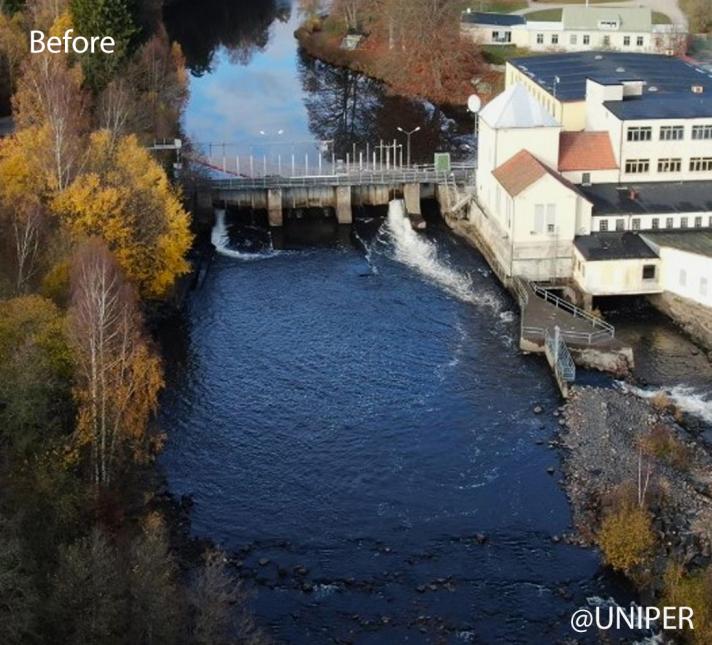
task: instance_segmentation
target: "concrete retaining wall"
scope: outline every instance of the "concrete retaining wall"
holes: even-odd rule
[[[708,350],[712,351],[712,309],[706,307],[686,298],[665,291],[663,294],[650,296],[649,301],[659,310],[668,316],[675,322],[682,327],[685,332]]]

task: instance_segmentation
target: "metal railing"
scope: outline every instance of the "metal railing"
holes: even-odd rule
[[[612,325],[550,292],[545,288],[535,284],[530,285],[535,294],[550,304],[570,314],[575,318],[579,318],[587,321],[591,324],[593,328],[602,331],[610,338],[615,337],[615,329]]]
[[[549,356],[556,374],[562,380],[569,383],[575,382],[576,376],[576,365],[558,327],[551,334],[548,329],[545,334],[545,345],[546,351]]]
[[[454,164],[449,171],[438,170],[433,166],[416,166],[377,170],[354,167],[341,167],[338,172],[332,173],[295,175],[285,176],[278,174],[258,176],[245,175],[226,178],[213,178],[212,185],[219,190],[239,190],[319,186],[386,185],[412,183],[467,183],[471,180],[475,167],[471,164]]]

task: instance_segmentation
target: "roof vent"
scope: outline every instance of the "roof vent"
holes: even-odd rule
[[[704,91],[704,86],[698,84],[694,84],[691,88],[692,93],[698,94],[702,94]]]
[[[603,56],[599,54],[594,57],[595,60],[602,60],[603,58]]]
[[[625,72],[625,68],[623,67],[618,67],[616,70],[617,73],[621,73]]]
[[[650,86],[648,89],[649,92],[653,92],[653,93],[658,91],[658,87],[656,86]]]

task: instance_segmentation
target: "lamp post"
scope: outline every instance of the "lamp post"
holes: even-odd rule
[[[421,127],[419,126],[414,129],[410,131],[407,131],[400,127],[396,127],[398,131],[406,135],[407,139],[407,166],[410,167],[411,163],[411,136],[419,131],[420,131]]]

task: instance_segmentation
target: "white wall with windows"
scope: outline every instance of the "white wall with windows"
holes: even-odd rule
[[[575,246],[574,249],[573,276],[578,286],[587,293],[594,296],[630,295],[662,293],[663,289],[661,277],[661,260],[655,258],[649,259],[620,259],[587,261]]]
[[[592,219],[592,232],[637,231],[708,229],[712,228],[712,213],[708,212],[682,213],[647,214],[641,215],[636,214],[614,215],[594,215]]]
[[[697,303],[712,308],[712,257],[692,253],[671,247],[661,246],[656,249],[660,256],[662,264],[662,276],[661,283],[664,290],[691,300]],[[656,244],[649,242],[654,248]]]

